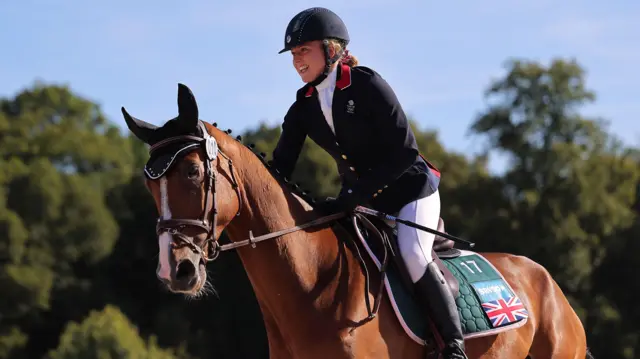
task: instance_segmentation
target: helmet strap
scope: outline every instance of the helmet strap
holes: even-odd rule
[[[334,54],[334,56],[330,58],[329,47],[329,42],[326,38],[322,43],[324,54],[325,60],[326,58],[324,71],[315,79],[308,84],[311,86],[316,86],[326,79],[328,76],[330,71],[331,65],[338,61],[344,52],[344,48]]]

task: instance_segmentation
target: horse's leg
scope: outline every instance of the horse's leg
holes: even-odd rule
[[[293,359],[293,357],[274,319],[262,303],[258,302],[259,305],[263,314],[263,322],[264,324],[269,347],[269,359]]]
[[[518,330],[522,344],[529,343],[529,351],[531,359],[586,359],[586,335],[580,320],[557,284],[546,269],[537,263],[523,256],[489,253],[483,253],[505,277],[527,307],[530,313],[529,322]]]

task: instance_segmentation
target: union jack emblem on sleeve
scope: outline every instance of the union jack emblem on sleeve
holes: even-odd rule
[[[506,300],[502,298],[492,301],[482,303],[483,308],[488,317],[491,321],[493,327],[497,327],[519,321],[520,320],[528,318],[528,312],[517,296],[513,296]]]

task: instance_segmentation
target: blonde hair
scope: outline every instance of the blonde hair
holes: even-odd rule
[[[351,67],[356,67],[359,63],[357,57],[349,53],[349,52],[344,45],[342,41],[335,39],[328,39],[328,44],[336,53],[344,49],[344,52],[340,61],[347,65]]]

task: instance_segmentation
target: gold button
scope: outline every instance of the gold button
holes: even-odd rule
[[[350,167],[351,172],[352,171],[355,171],[355,168],[354,167]]]
[[[343,154],[342,157],[342,158],[346,160],[347,158],[347,156]]]
[[[378,193],[382,193],[382,189],[380,189],[379,188]]]
[[[379,194],[375,193],[373,195],[374,198],[378,196],[377,195]]]

